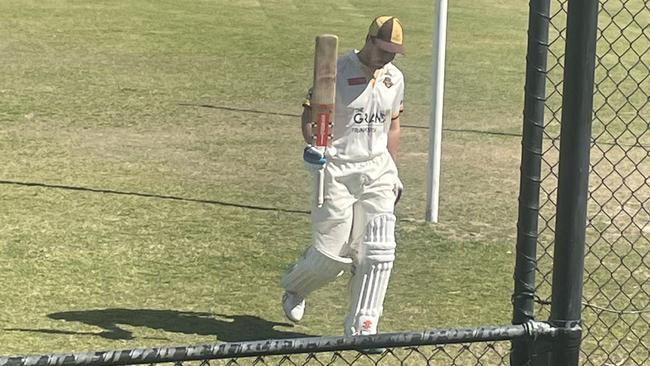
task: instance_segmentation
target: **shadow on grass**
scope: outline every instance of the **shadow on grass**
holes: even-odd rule
[[[300,114],[287,113],[283,113],[250,109],[239,108],[223,106],[218,106],[209,104],[187,103],[178,103],[177,106],[196,107],[207,108],[238,112],[242,112],[259,114],[270,115],[274,115],[290,117],[300,117]]]
[[[280,208],[257,206],[232,203],[220,201],[189,198],[167,195],[137,192],[119,191],[107,189],[102,189],[78,186],[62,185],[33,182],[10,181],[8,180],[0,180],[0,184],[47,188],[68,190],[120,195],[135,196],[139,197],[152,198],[199,203],[210,204],[256,210],[267,211],[273,211],[289,213],[308,214],[311,212],[304,210],[286,209]]]
[[[292,324],[268,321],[256,316],[244,315],[229,315],[171,310],[137,309],[112,308],[102,309],[70,311],[49,314],[48,317],[55,320],[62,320],[72,322],[80,322],[85,324],[102,328],[102,332],[80,332],[51,329],[4,329],[8,331],[15,331],[34,332],[50,334],[85,335],[99,336],[110,340],[132,340],[138,338],[130,331],[119,326],[143,327],[175,333],[192,334],[207,336],[215,336],[218,341],[229,342],[251,341],[255,340],[309,337],[309,335],[301,333],[276,330],[276,326],[292,327]],[[166,339],[164,338],[150,338],[146,339]]]
[[[190,103],[178,103],[179,106],[207,108],[237,112],[260,114],[267,115],[274,115],[290,117],[294,117],[298,118],[302,115],[293,113],[283,113],[251,109],[222,106],[208,104]],[[470,133],[490,135],[516,137],[521,137],[521,134],[495,131],[487,131],[468,129],[462,129],[444,128],[441,130],[449,132]],[[423,129],[428,130],[430,126],[422,126],[403,124],[402,122],[401,127],[404,128]]]

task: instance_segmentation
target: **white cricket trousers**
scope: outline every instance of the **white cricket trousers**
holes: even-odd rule
[[[342,257],[349,257],[355,260],[359,245],[362,241],[368,224],[375,216],[384,214],[393,215],[396,196],[395,187],[399,180],[397,168],[390,154],[386,153],[363,162],[340,162],[333,160],[327,163],[325,170],[325,177],[324,202],[321,208],[314,206],[311,214],[312,220],[312,233],[313,247],[318,250],[331,255]]]

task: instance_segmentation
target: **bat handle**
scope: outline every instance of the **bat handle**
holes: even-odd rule
[[[325,169],[321,169],[317,171],[316,180],[316,193],[317,195],[316,200],[316,204],[318,208],[322,207],[324,202],[324,185]]]

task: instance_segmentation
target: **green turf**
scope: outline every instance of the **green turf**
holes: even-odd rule
[[[340,334],[345,305],[344,278],[312,296],[304,322],[294,327],[286,323],[279,306],[281,272],[308,245],[311,179],[302,168],[298,116],[301,99],[310,82],[314,35],[330,31],[340,35],[342,50],[361,46],[369,20],[378,14],[397,14],[405,24],[408,55],[395,61],[407,75],[406,111],[401,122],[407,126],[429,125],[433,12],[430,1],[414,0],[407,4],[393,1],[123,1],[3,0],[0,4],[0,181],[0,223],[0,280],[4,286],[0,304],[0,354],[44,353],[245,340],[275,337]],[[381,331],[421,330],[431,328],[509,323],[520,147],[517,137],[455,131],[464,130],[511,133],[520,132],[528,5],[515,1],[461,0],[450,3],[440,224],[424,224],[428,131],[404,127],[400,165],[407,193],[399,207],[398,254]]]

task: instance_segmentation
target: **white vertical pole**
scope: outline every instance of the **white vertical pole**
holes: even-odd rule
[[[429,146],[429,157],[427,171],[427,198],[426,221],[436,223],[438,222],[438,213],[440,182],[440,172],[441,150],[444,85],[447,18],[448,0],[437,0],[437,5],[436,9],[437,13],[434,30],[433,41],[432,84],[433,88],[432,99],[432,107]]]

